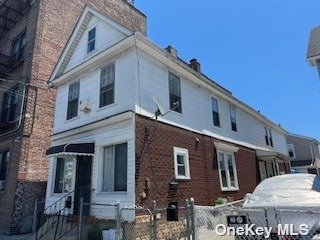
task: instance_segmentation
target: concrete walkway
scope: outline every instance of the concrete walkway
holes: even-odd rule
[[[26,234],[22,235],[18,235],[10,236],[4,235],[0,235],[0,240],[31,240],[31,239],[33,235],[34,234]]]

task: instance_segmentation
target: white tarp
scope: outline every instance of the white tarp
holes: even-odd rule
[[[320,207],[320,177],[312,174],[290,174],[273,177],[266,179],[259,184],[251,195],[248,195],[245,200],[243,207],[247,208],[252,207]]]

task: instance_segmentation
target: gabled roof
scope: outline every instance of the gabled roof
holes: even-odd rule
[[[102,14],[93,9],[89,7],[85,7],[66,45],[58,61],[50,78],[49,82],[63,74],[79,42],[87,28],[89,23],[93,16],[94,16],[100,19],[121,32],[128,36],[132,34],[132,31],[123,26]]]
[[[292,133],[288,133],[288,136],[292,137],[305,139],[311,141],[316,142],[319,146],[319,141],[317,139],[310,137],[297,134]]]
[[[316,64],[316,60],[319,59],[320,59],[320,26],[318,27],[316,27],[311,30],[309,39],[307,55],[307,58],[309,62],[309,64],[315,66]]]

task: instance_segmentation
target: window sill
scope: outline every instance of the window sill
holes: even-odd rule
[[[221,131],[223,130],[221,126],[220,127],[218,126],[212,125],[213,128]]]
[[[94,51],[87,53],[86,54],[85,58],[84,59],[86,60],[90,58],[98,52],[98,49],[95,49]]]
[[[234,192],[239,191],[239,188],[222,188],[221,191],[224,192]]]
[[[72,118],[65,121],[65,123],[71,122],[76,120],[80,118],[79,114],[78,116]]]
[[[185,116],[182,114],[182,113],[174,111],[175,110],[171,110],[170,113],[173,113],[178,116],[183,117]]]
[[[96,110],[97,112],[102,111],[106,109],[111,108],[117,105],[117,103],[113,103],[102,107],[100,107]]]
[[[95,196],[100,197],[106,196],[119,195],[128,195],[128,192],[121,191],[117,192],[101,192],[103,191],[100,192],[96,194],[95,195]]]
[[[175,180],[180,181],[187,181],[191,180],[191,177],[185,177],[179,176],[175,176]]]

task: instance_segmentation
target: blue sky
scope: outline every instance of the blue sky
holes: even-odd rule
[[[306,61],[307,44],[311,28],[320,25],[320,0],[314,0],[243,0],[239,1],[231,0],[199,0],[195,1],[169,0],[154,1],[148,0],[136,0],[134,5],[148,16],[148,36],[160,46],[165,47],[170,44],[176,48],[180,57],[187,61],[196,57],[201,64],[202,72],[232,92],[235,96],[263,114],[276,123],[280,123],[287,131],[320,139],[320,82],[316,69],[309,66]]]

